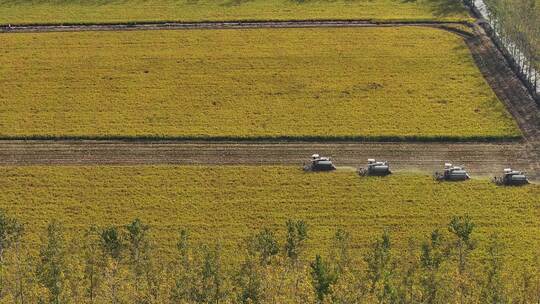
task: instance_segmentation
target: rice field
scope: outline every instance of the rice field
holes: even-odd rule
[[[177,21],[181,22],[196,21],[247,20],[349,19],[366,19],[382,21],[455,21],[472,20],[460,2],[448,0],[423,0],[411,1],[389,0],[364,1],[358,0],[316,1],[286,0],[136,0],[127,1],[109,0],[72,1],[53,0],[0,0],[0,24],[48,24],[71,23],[112,23]]]
[[[534,185],[519,188],[495,186],[487,180],[472,180],[460,183],[437,183],[430,176],[400,173],[384,178],[359,178],[353,170],[340,170],[330,173],[304,173],[300,168],[279,166],[78,166],[31,166],[27,167],[0,167],[0,207],[24,223],[29,241],[36,245],[48,221],[55,219],[62,221],[70,234],[92,225],[125,225],[136,217],[151,225],[154,239],[160,248],[173,250],[179,229],[188,228],[195,242],[221,243],[227,256],[232,256],[238,245],[246,236],[265,227],[277,230],[282,237],[286,219],[303,219],[310,225],[309,253],[326,251],[337,228],[342,228],[352,233],[354,250],[357,254],[386,229],[390,231],[398,248],[406,246],[409,237],[422,239],[436,227],[444,230],[451,216],[469,214],[477,225],[477,240],[484,240],[495,231],[507,243],[510,255],[521,257],[528,255],[531,249],[540,247],[540,186]]]
[[[198,30],[166,31],[27,33],[0,35],[0,138],[129,138],[234,139],[369,139],[457,140],[518,138],[521,134],[515,122],[486,82],[475,63],[462,37],[442,30],[422,27],[399,27],[391,28]]]

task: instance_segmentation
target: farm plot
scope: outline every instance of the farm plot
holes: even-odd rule
[[[408,21],[459,21],[471,19],[463,6],[458,1],[444,0],[437,1],[427,0],[410,1],[390,0],[362,1],[357,0],[317,1],[279,0],[185,0],[178,1],[166,0],[126,1],[109,0],[73,1],[46,1],[25,0],[21,1],[4,0],[0,2],[0,24],[48,24],[71,23],[108,23],[182,21],[263,20],[349,19],[365,19],[391,21],[403,20]]]
[[[0,35],[0,138],[97,138],[132,137],[136,138],[259,139],[285,138],[300,139],[405,139],[428,140],[453,139],[503,139],[519,137],[521,133],[512,118],[490,88],[475,64],[469,50],[461,37],[438,29],[414,27],[387,28],[205,30],[15,34]]]
[[[284,222],[289,218],[306,220],[310,225],[309,252],[324,251],[329,247],[331,237],[338,227],[352,232],[355,251],[365,247],[385,229],[390,229],[398,247],[406,246],[409,237],[423,238],[436,227],[444,228],[452,216],[469,214],[478,226],[478,240],[484,240],[495,231],[509,246],[508,252],[526,253],[540,245],[540,186],[532,185],[520,188],[498,187],[485,180],[473,180],[461,183],[436,183],[430,176],[399,174],[383,178],[359,178],[354,171],[342,170],[326,174],[306,173],[296,167],[260,166],[114,166],[0,167],[0,207],[26,224],[28,240],[38,244],[39,236],[50,219],[59,219],[71,233],[92,225],[124,225],[137,217],[152,226],[153,236],[161,248],[173,249],[179,229],[188,228],[196,242],[222,241],[226,255],[230,256],[246,236],[265,227],[283,231]]]

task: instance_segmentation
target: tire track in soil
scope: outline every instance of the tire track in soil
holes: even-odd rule
[[[9,166],[24,165],[145,165],[173,164],[180,165],[295,165],[300,166],[313,153],[331,155],[338,166],[351,166],[356,167],[365,163],[368,157],[376,157],[389,160],[394,169],[430,173],[441,168],[442,164],[449,161],[466,166],[474,175],[491,176],[499,173],[508,165],[528,171],[533,179],[538,180],[540,176],[535,168],[537,161],[531,161],[529,152],[520,143],[368,143],[337,142],[327,143],[299,142],[199,142],[195,141],[185,142],[174,141],[134,142],[108,141],[66,141],[4,141],[0,146],[0,164]]]
[[[540,110],[519,79],[512,71],[502,55],[480,26],[474,25],[474,35],[449,30],[464,37],[479,68],[494,91],[516,120],[524,135],[524,139],[519,142],[497,143],[429,143],[401,142],[392,143],[360,142],[237,142],[167,141],[58,140],[0,140],[0,166],[37,165],[151,165],[163,164],[260,165],[301,165],[313,152],[332,156],[338,166],[362,166],[368,158],[375,157],[391,161],[393,169],[418,171],[428,173],[439,170],[443,163],[449,161],[466,166],[474,175],[489,176],[499,174],[504,167],[510,166],[528,171],[533,180],[540,181]],[[416,24],[375,24],[364,21],[316,21],[302,22],[210,23],[209,28],[270,27],[331,27],[366,26],[400,26]],[[69,28],[55,26],[54,30],[96,30],[94,26],[73,26]],[[17,31],[51,31],[50,27],[32,26]],[[98,30],[124,30],[116,25],[100,25]],[[422,24],[416,26],[432,26],[448,30],[448,23]],[[146,29],[163,29],[163,25],[144,25]],[[192,28],[201,28],[199,24],[195,24]],[[126,29],[142,29],[138,26]],[[18,32],[10,28],[9,32]],[[7,30],[0,27],[0,32]]]
[[[199,29],[230,29],[263,28],[300,28],[343,27],[372,27],[415,26],[423,26],[447,28],[447,30],[461,32],[451,26],[459,24],[468,24],[465,22],[439,22],[435,21],[417,22],[375,22],[368,20],[294,20],[292,21],[250,21],[196,22],[172,22],[150,23],[138,23],[128,24],[124,23],[112,24],[81,24],[49,25],[45,24],[39,25],[26,25],[0,26],[0,33],[46,32],[63,32],[86,31],[121,31],[144,30],[176,30]]]

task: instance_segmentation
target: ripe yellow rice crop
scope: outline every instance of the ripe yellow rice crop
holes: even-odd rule
[[[184,138],[263,138],[412,139],[445,139],[512,138],[520,136],[520,132],[512,118],[490,88],[475,64],[469,50],[461,37],[439,29],[416,27],[393,28],[202,30],[107,32],[33,33],[0,35],[0,137],[131,137]]]
[[[100,23],[123,22],[196,21],[237,20],[283,20],[306,19],[369,19],[391,21],[403,20],[408,21],[423,21],[428,20],[451,21],[458,21],[471,19],[459,1],[446,0],[436,1],[425,0],[409,1],[386,0],[366,1],[347,0],[325,1],[277,0],[156,0],[134,1],[89,0],[81,1],[57,1],[1,0],[0,5],[0,24],[61,23]]]
[[[382,178],[359,178],[354,171],[338,171],[330,173],[304,173],[300,168],[272,166],[137,166],[129,167],[99,166],[83,167],[44,166],[40,167],[0,167],[0,207],[26,224],[29,240],[36,244],[49,219],[59,219],[71,233],[92,225],[124,225],[137,217],[151,225],[154,237],[161,248],[173,249],[179,228],[189,228],[196,242],[221,242],[228,256],[245,237],[265,226],[283,232],[284,222],[289,218],[306,220],[310,227],[309,252],[325,251],[335,230],[340,227],[351,232],[355,251],[364,248],[386,228],[391,232],[398,247],[406,245],[409,237],[423,238],[435,228],[444,228],[452,216],[469,214],[478,226],[478,239],[484,239],[496,231],[508,245],[508,251],[523,255],[540,245],[540,185],[520,187],[498,187],[486,180],[474,180],[458,183],[439,183],[424,175],[397,174]]]

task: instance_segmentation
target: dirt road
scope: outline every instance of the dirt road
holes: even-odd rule
[[[374,157],[391,161],[394,169],[419,171],[429,173],[440,168],[444,162],[451,161],[457,164],[464,164],[473,174],[488,176],[498,173],[507,166],[512,166],[532,173],[535,179],[540,179],[540,161],[525,144],[517,143],[357,143],[344,142],[324,143],[300,142],[245,142],[241,143],[229,142],[206,142],[146,141],[137,142],[105,141],[8,141],[0,143],[0,165],[89,165],[184,164],[192,164],[231,165],[235,164],[258,165],[301,165],[311,154],[316,153],[332,156],[338,166],[351,166],[356,167],[366,162],[367,158]],[[536,146],[536,156],[540,152]]]
[[[448,22],[382,22],[378,23],[367,20],[295,20],[293,21],[242,21],[236,22],[232,21],[226,22],[174,22],[152,23],[126,24],[96,24],[80,25],[76,24],[70,25],[24,25],[0,26],[0,33],[42,32],[94,31],[113,31],[136,30],[175,30],[198,29],[229,29],[252,28],[298,28],[321,27],[371,27],[394,26],[412,26],[451,27],[461,22],[452,23]]]
[[[531,96],[521,81],[511,69],[502,54],[480,26],[474,26],[475,36],[465,39],[466,42],[475,60],[477,65],[487,81],[496,94],[516,120],[525,137],[526,141],[540,141],[540,107]]]

